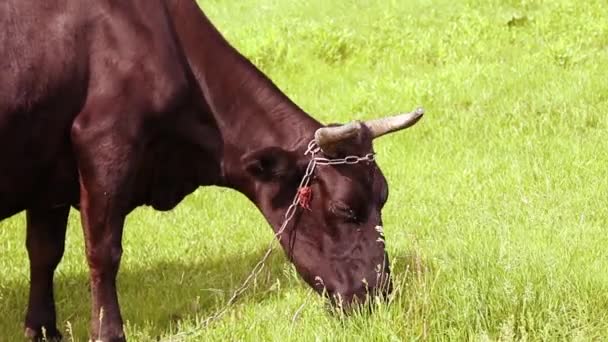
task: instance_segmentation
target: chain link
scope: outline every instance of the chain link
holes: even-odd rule
[[[371,162],[375,160],[375,155],[371,153],[362,157],[356,156],[348,156],[344,158],[336,159],[329,159],[320,157],[316,157],[315,160],[317,165],[333,165],[346,164],[350,165],[355,164],[366,161]]]
[[[350,165],[362,162],[373,162],[375,159],[375,153],[369,153],[363,156],[350,156],[332,159],[315,156],[322,151],[313,139],[308,145],[304,155],[311,155],[311,159],[308,163],[304,173],[291,204],[285,212],[283,221],[280,227],[274,235],[274,238],[279,239],[296,213],[298,205],[298,196],[299,190],[310,185],[311,178],[317,165],[338,165],[343,164]],[[274,248],[274,239],[272,239],[265,253],[259,262],[255,265],[250,273],[238,289],[237,288],[222,309],[217,312],[203,321],[203,326],[207,326],[213,321],[221,317],[238,298],[249,286],[249,283],[261,272]],[[178,336],[172,336],[172,342],[174,338]]]
[[[341,158],[334,158],[332,159],[320,157],[316,157],[316,154],[322,151],[314,140],[309,143],[308,148],[305,154],[312,154],[312,159],[316,161],[316,165],[333,165],[346,164],[350,165],[355,164],[362,162],[373,162],[375,159],[375,153],[369,153],[363,156],[356,156],[352,155]]]

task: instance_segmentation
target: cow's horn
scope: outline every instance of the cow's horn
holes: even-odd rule
[[[360,133],[361,127],[361,122],[357,121],[354,121],[347,124],[342,125],[338,126],[328,127],[324,127],[317,129],[314,135],[315,141],[320,148],[326,152],[330,152],[337,143],[355,136]]]
[[[370,130],[373,138],[376,138],[386,134],[392,132],[407,128],[413,125],[423,116],[424,112],[424,108],[419,108],[414,111],[409,113],[400,114],[384,118],[382,118],[366,121],[365,124]]]

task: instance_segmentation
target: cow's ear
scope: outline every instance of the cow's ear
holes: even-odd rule
[[[250,152],[245,154],[241,159],[245,169],[249,174],[262,181],[270,181],[288,178],[295,172],[296,164],[296,159],[293,153],[278,147],[270,147]]]

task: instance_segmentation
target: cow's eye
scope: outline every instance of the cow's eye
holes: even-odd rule
[[[355,222],[359,219],[358,218],[356,214],[349,206],[342,202],[333,202],[330,206],[330,208],[331,212],[337,216],[350,222]]]

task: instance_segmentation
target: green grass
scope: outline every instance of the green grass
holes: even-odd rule
[[[376,141],[379,163],[389,181],[390,199],[383,213],[388,247],[394,265],[397,291],[390,306],[380,306],[376,314],[341,318],[328,314],[323,302],[303,283],[281,253],[276,253],[253,287],[219,322],[204,328],[199,323],[219,309],[259,259],[273,234],[258,212],[241,194],[218,188],[201,188],[169,214],[140,208],[127,219],[124,240],[124,255],[119,278],[120,298],[129,338],[139,341],[184,338],[189,341],[226,340],[380,341],[399,340],[600,340],[608,336],[608,219],[606,208],[608,197],[608,15],[604,1],[531,1],[429,0],[345,1],[212,0],[201,2],[222,33],[307,111],[324,122],[341,122],[378,116],[424,106],[428,115],[412,129]],[[20,341],[28,288],[28,270],[24,239],[24,215],[0,222],[0,341]],[[61,325],[69,322],[77,340],[86,340],[89,315],[89,297],[82,237],[78,216],[72,211],[66,254],[56,276],[56,295]]]

